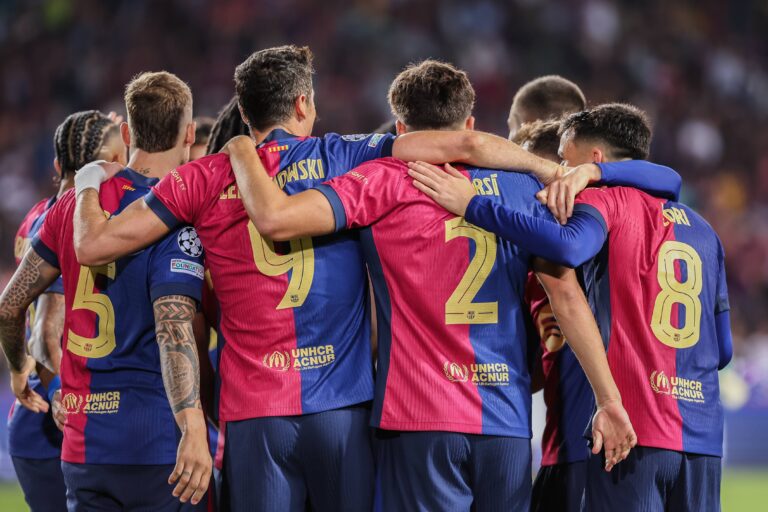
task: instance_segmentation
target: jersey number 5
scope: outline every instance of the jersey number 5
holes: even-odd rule
[[[658,262],[658,280],[661,290],[656,299],[652,315],[651,327],[654,334],[661,343],[676,349],[691,347],[699,341],[702,306],[700,298],[703,283],[702,272],[702,263],[700,257],[692,246],[677,241],[666,241],[660,247]],[[677,280],[675,269],[675,261],[684,262],[686,271],[684,280]],[[678,326],[672,325],[673,304],[678,304]],[[685,311],[683,320],[682,310],[683,306]]]
[[[292,271],[287,290],[276,309],[296,308],[302,306],[308,295],[313,281],[315,264],[312,238],[301,238],[290,241],[290,251],[283,255],[275,253],[273,242],[262,237],[258,232],[252,222],[248,222],[248,227],[255,265],[261,273],[268,276],[277,276]]]
[[[115,262],[97,267],[91,267],[81,266],[75,295],[71,310],[85,309],[96,314],[98,321],[98,335],[93,338],[84,337],[70,330],[68,332],[67,350],[76,355],[88,358],[101,358],[110,354],[116,346],[115,333],[115,315],[113,306],[108,296],[94,292],[96,275],[100,274],[105,276],[109,279],[115,279]]]
[[[456,217],[445,222],[446,234],[446,243],[458,237],[465,237],[475,241],[475,252],[468,267],[458,285],[445,304],[445,324],[494,324],[498,322],[498,302],[472,302],[493,269],[496,260],[497,244],[495,236],[484,230],[466,222],[462,217]]]

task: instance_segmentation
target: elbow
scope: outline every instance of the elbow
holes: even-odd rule
[[[77,260],[80,265],[91,267],[104,265],[109,263],[114,260],[105,255],[94,243],[77,242],[77,240],[74,245],[75,253]]]
[[[251,219],[257,231],[264,237],[274,241],[286,241],[296,237],[296,234],[282,221],[282,217],[277,214],[265,214],[255,218]]]

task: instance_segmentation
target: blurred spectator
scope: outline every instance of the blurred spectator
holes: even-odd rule
[[[517,87],[539,75],[556,73],[578,82],[592,103],[617,100],[637,103],[653,116],[655,135],[653,159],[676,168],[685,178],[684,199],[702,212],[718,231],[726,248],[737,354],[755,353],[747,346],[766,343],[768,300],[768,99],[768,41],[763,30],[768,24],[768,4],[763,0],[673,2],[650,0],[644,2],[600,0],[483,0],[475,3],[458,0],[331,0],[316,2],[309,0],[169,0],[163,3],[146,0],[5,0],[0,3],[0,190],[4,191],[0,219],[0,285],[12,269],[13,234],[23,214],[36,200],[52,192],[52,130],[67,114],[81,109],[121,110],[123,85],[139,71],[168,69],[188,81],[195,95],[195,115],[213,115],[231,98],[233,68],[255,49],[285,43],[308,44],[316,54],[317,131],[366,132],[390,118],[385,96],[390,79],[407,63],[429,56],[452,61],[468,70],[477,90],[477,128],[506,135],[507,111]]]

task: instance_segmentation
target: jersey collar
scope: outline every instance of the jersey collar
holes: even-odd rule
[[[277,141],[285,139],[294,139],[299,137],[292,134],[280,128],[278,128],[271,131],[263,141],[260,145],[268,143],[273,141]]]
[[[126,167],[116,175],[128,179],[137,185],[145,187],[150,188],[160,181],[158,178],[144,176],[132,169],[128,167]]]

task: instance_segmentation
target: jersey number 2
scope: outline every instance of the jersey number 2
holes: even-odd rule
[[[88,358],[101,358],[110,354],[116,346],[115,331],[115,314],[113,306],[108,296],[94,292],[96,275],[103,275],[110,279],[115,279],[115,262],[97,267],[91,267],[81,266],[75,295],[72,306],[72,310],[84,309],[96,314],[98,321],[98,336],[90,338],[77,334],[70,329],[68,333],[67,350],[76,355]]]
[[[475,241],[475,252],[468,267],[456,288],[445,304],[445,324],[494,324],[498,322],[498,302],[472,302],[493,269],[496,260],[497,244],[495,236],[484,230],[466,222],[462,217],[456,217],[445,222],[446,234],[446,243],[458,237],[465,237]]]
[[[313,281],[315,264],[312,238],[303,238],[290,240],[290,251],[286,254],[277,254],[274,249],[274,243],[262,237],[251,221],[248,227],[255,264],[261,273],[268,276],[277,276],[292,271],[287,290],[276,309],[296,308],[302,306],[308,295]]]
[[[676,241],[666,241],[660,247],[658,262],[658,280],[661,290],[656,299],[652,315],[651,327],[654,334],[661,343],[676,349],[691,347],[699,341],[702,306],[700,298],[703,283],[701,258],[691,245]],[[681,315],[681,305],[685,308],[684,324],[680,327],[673,326],[671,317],[674,304],[678,304],[678,315]],[[685,262],[686,278],[682,282],[676,278],[675,261]]]

